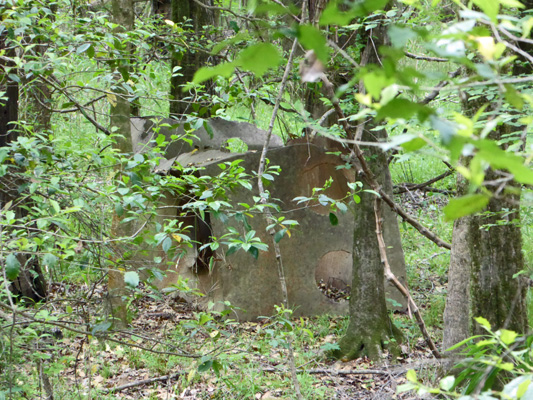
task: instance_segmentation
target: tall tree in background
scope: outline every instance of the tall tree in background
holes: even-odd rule
[[[0,93],[4,93],[0,102],[0,151],[11,143],[16,141],[20,133],[18,125],[19,89],[20,80],[15,64],[8,61],[2,61],[0,65]],[[47,293],[47,285],[37,256],[23,253],[19,253],[14,257],[7,257],[0,261],[7,263],[18,264],[19,271],[12,284],[13,293],[35,301],[46,299]],[[21,154],[16,154],[13,158],[16,165],[6,174],[1,177],[0,184],[0,209],[8,210],[13,207],[16,218],[23,219],[28,213],[26,206],[28,201],[24,202],[18,202],[20,195],[20,189],[26,181],[18,174],[26,168],[25,157]],[[0,47],[10,59],[15,56],[15,48],[9,43],[8,34],[5,30],[0,37]]]
[[[357,206],[354,225],[353,274],[349,307],[350,322],[346,334],[339,343],[340,349],[333,354],[338,358],[353,359],[365,355],[374,360],[379,360],[381,355],[386,348],[395,351],[402,335],[392,322],[387,311],[384,281],[384,270],[376,234],[376,219],[374,209],[374,193],[362,192],[361,201]],[[386,155],[377,145],[364,148],[367,161],[378,181],[388,193],[392,193],[392,183]],[[387,27],[381,24],[367,34],[365,47],[361,56],[364,64],[380,64],[380,58],[377,49],[388,42]],[[370,123],[363,127],[362,137],[356,139],[366,142],[381,142],[386,140],[386,129],[372,130],[377,125]],[[399,237],[399,230],[396,216],[391,210],[387,210],[387,217],[394,220],[386,225],[395,231],[393,236]],[[401,242],[397,242],[400,252],[394,252],[402,258]],[[365,189],[370,189],[369,185],[365,185]]]
[[[502,179],[506,174],[493,168],[488,168],[483,172],[491,197],[485,210],[481,213],[461,218],[455,221],[449,273],[448,294],[444,318],[443,348],[448,348],[473,334],[485,333],[480,325],[472,322],[471,318],[482,317],[486,318],[494,330],[503,328],[524,334],[527,330],[526,286],[518,274],[524,269],[525,265],[522,249],[522,240],[520,210],[520,185],[513,181]],[[502,147],[505,151],[511,145],[522,141],[525,146],[525,127],[517,127],[512,123],[499,123],[488,136],[495,142],[503,141]],[[484,97],[473,96],[473,101],[466,91],[463,97],[463,109],[466,115],[472,116],[480,107],[489,104],[487,111],[492,112],[489,120],[500,114],[502,104]],[[523,59],[514,65],[513,72],[515,76],[529,74],[533,71],[531,60]],[[463,194],[467,192],[466,183],[462,179],[458,184],[458,193]],[[526,52],[531,50],[531,44],[523,42],[512,45],[522,47]],[[506,87],[510,93],[501,92],[498,96],[513,96],[514,88]],[[533,0],[523,1],[527,10],[532,10]],[[468,165],[475,161],[475,156],[462,160]]]
[[[193,80],[194,75],[199,68],[207,64],[209,54],[204,48],[203,44],[206,44],[209,32],[216,24],[216,12],[212,9],[207,7],[212,7],[212,1],[203,1],[206,7],[201,6],[197,0],[167,0],[171,2],[171,20],[175,23],[182,24],[186,34],[180,36],[180,40],[183,44],[182,48],[173,52],[171,66],[172,75],[170,93],[170,114],[180,118],[184,114],[192,112],[191,104],[196,100],[192,97],[194,93],[183,92],[183,87]]]
[[[116,61],[120,63],[116,67],[121,73],[116,72],[116,83],[114,89],[115,95],[110,107],[110,124],[115,130],[116,136],[116,148],[122,154],[133,154],[130,119],[132,108],[125,89],[121,85],[124,76],[128,75],[130,69],[129,60],[127,56],[123,61]],[[116,265],[108,270],[108,297],[110,312],[113,317],[115,325],[119,327],[127,325],[127,314],[126,305],[123,299],[125,292],[124,272],[118,267],[124,267],[128,260],[124,260],[127,250],[127,244],[119,244],[114,248]],[[134,0],[112,0],[112,7],[114,22],[120,25],[116,32],[118,34],[134,30]],[[112,237],[117,238],[131,235],[133,230],[130,223],[122,223],[122,218],[115,213],[113,217],[112,228]],[[124,49],[125,54],[130,54],[131,49]],[[124,167],[119,165],[119,169]]]

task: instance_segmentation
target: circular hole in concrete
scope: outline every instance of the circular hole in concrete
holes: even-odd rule
[[[350,287],[352,279],[352,266],[353,262],[351,253],[343,250],[338,250],[326,253],[319,259],[315,273],[316,284],[323,294],[330,299],[337,302],[347,299],[350,294]]]

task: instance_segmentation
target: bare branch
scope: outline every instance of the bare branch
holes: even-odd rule
[[[447,62],[451,61],[449,59],[441,58],[426,56],[422,56],[418,55],[405,51],[404,54],[409,58],[420,60],[436,62]]]
[[[113,134],[109,130],[104,127],[93,118],[85,111],[84,107],[71,97],[69,93],[51,80],[43,76],[42,78],[49,84],[64,95],[68,100],[72,102],[75,106],[89,122],[90,122],[98,129],[104,133],[109,136]]]
[[[409,191],[421,189],[431,185],[434,183],[446,178],[447,177],[451,175],[455,171],[451,170],[449,170],[423,183],[417,184],[408,184],[398,185],[399,189],[395,194],[400,194]]]
[[[382,215],[381,200],[379,197],[375,197],[374,204],[374,211],[376,223],[376,231],[382,263],[384,264],[384,269],[385,275],[389,281],[393,283],[396,288],[401,292],[408,301],[410,311],[414,314],[418,325],[425,339],[433,354],[436,358],[442,358],[442,357],[431,338],[427,330],[426,326],[419,309],[407,289],[397,278],[392,272],[388,260],[386,249],[386,245],[383,237],[382,226],[383,221],[381,215]]]

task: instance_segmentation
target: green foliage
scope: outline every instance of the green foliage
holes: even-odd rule
[[[462,348],[463,361],[455,366],[456,374],[448,376],[440,380],[438,388],[424,385],[418,379],[414,370],[410,370],[405,377],[409,382],[398,387],[399,392],[414,390],[420,395],[428,393],[445,395],[450,398],[456,398],[462,400],[467,400],[477,397],[491,399],[527,399],[533,395],[532,376],[533,361],[531,357],[532,336],[522,336],[512,331],[503,329],[493,332],[487,320],[481,317],[474,319],[487,331],[487,335],[481,335],[469,338],[448,349],[450,351]]]

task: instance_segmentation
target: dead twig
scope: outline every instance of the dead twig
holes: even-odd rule
[[[108,389],[101,390],[102,392],[107,394],[109,393],[113,393],[127,389],[139,386],[156,382],[166,381],[170,381],[175,379],[188,373],[184,371],[180,371],[180,372],[172,374],[159,377],[151,378],[133,382]]]
[[[449,170],[425,182],[418,184],[412,184],[406,183],[401,185],[397,185],[398,190],[394,194],[400,194],[409,191],[422,189],[427,187],[451,175],[455,171]],[[436,192],[437,192],[437,189],[431,189]]]
[[[436,358],[442,358],[442,357],[431,338],[428,332],[419,309],[407,289],[397,278],[392,272],[388,261],[388,257],[386,251],[386,246],[383,235],[382,228],[382,214],[381,199],[376,196],[374,203],[374,211],[376,223],[376,233],[378,241],[381,258],[384,268],[385,275],[388,280],[394,284],[394,285],[408,301],[410,311],[414,314],[418,325],[425,339],[433,354]]]

